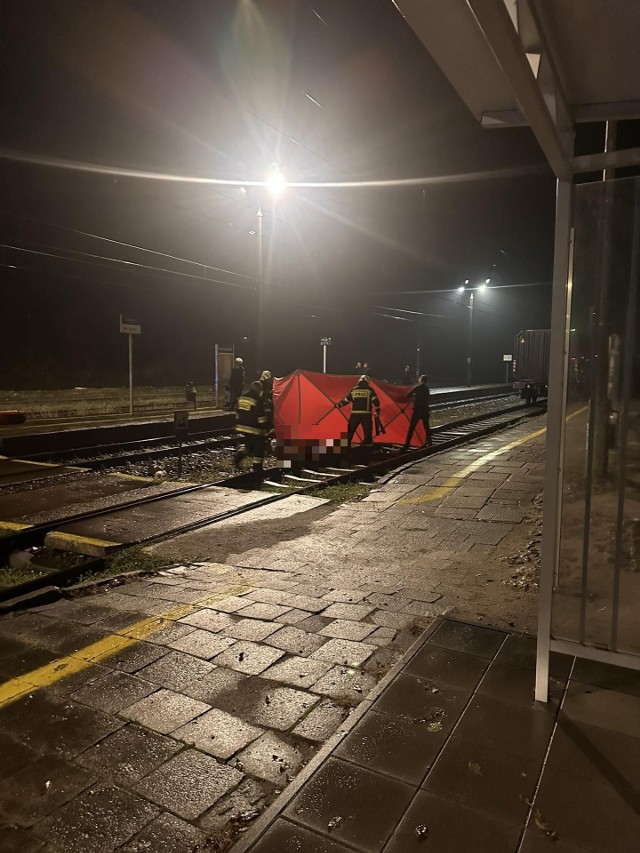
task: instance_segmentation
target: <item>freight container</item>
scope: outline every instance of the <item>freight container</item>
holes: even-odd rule
[[[549,365],[550,337],[552,331],[548,329],[523,330],[515,337],[513,351],[513,373],[514,381],[513,388],[520,392],[520,397],[530,404],[536,402],[538,398],[547,396]]]

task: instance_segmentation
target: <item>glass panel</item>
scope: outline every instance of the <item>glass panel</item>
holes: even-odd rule
[[[582,185],[575,188],[573,276],[568,362],[567,405],[558,578],[553,600],[552,636],[640,654],[640,336],[637,332],[638,275],[640,247],[640,179],[624,179]]]

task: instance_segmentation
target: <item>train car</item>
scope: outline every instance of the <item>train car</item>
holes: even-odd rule
[[[523,330],[515,337],[513,349],[513,370],[514,382],[513,387],[528,404],[535,403],[539,397],[547,397],[549,365],[550,337],[551,333],[550,329]]]

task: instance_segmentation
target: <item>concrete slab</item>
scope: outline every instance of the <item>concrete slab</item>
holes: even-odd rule
[[[137,791],[159,805],[172,811],[186,820],[193,820],[209,808],[242,780],[243,775],[240,771],[219,762],[214,758],[193,749],[181,753],[141,780],[136,787]]]

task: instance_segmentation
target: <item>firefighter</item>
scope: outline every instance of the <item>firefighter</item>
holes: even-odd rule
[[[242,358],[237,357],[230,374],[229,387],[230,400],[229,401],[229,408],[236,409],[238,400],[243,391],[245,380],[245,372]]]
[[[372,437],[372,409],[375,410],[376,421],[380,416],[380,401],[370,384],[369,378],[363,374],[354,388],[341,400],[336,405],[337,409],[351,403],[352,407],[348,423],[348,445],[350,449],[352,440],[359,426],[362,426],[365,446],[371,446],[373,442]]]
[[[268,434],[274,430],[274,417],[273,394],[273,389],[274,379],[272,373],[268,370],[263,370],[260,376],[260,382],[263,388],[263,407],[266,418],[265,425],[265,432]]]
[[[421,375],[417,384],[407,393],[407,400],[413,400],[413,410],[407,435],[403,449],[406,450],[409,448],[412,436],[416,427],[421,420],[425,430],[425,446],[432,446],[432,441],[429,421],[430,413],[430,390],[428,384],[428,377],[425,375]]]
[[[263,404],[263,384],[259,381],[254,381],[246,392],[241,395],[238,401],[236,413],[237,419],[235,430],[242,442],[234,455],[234,463],[236,467],[240,467],[242,460],[247,457],[250,459],[254,473],[261,475],[262,471],[265,452],[265,429],[266,417]]]

